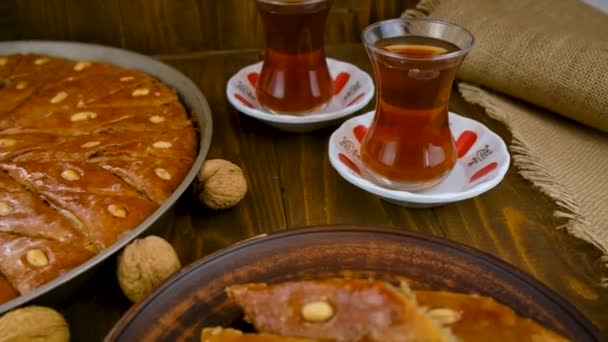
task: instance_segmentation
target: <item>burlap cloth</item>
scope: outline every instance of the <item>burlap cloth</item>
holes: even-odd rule
[[[559,209],[554,215],[565,219],[562,228],[572,234],[593,244],[603,252],[602,261],[608,266],[608,133],[608,33],[608,16],[576,0],[422,0],[416,9],[405,11],[404,16],[429,17],[457,23],[472,31],[476,40],[475,46],[459,70],[458,78],[471,83],[459,83],[459,89],[466,100],[484,107],[489,115],[507,125],[512,133],[511,151],[515,165],[520,174],[557,202]],[[608,286],[608,279],[602,279],[602,286]],[[524,101],[514,100],[495,91]]]

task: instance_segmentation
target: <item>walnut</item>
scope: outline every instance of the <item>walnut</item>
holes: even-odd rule
[[[136,302],[145,296],[165,280],[180,269],[181,265],[178,257],[172,246],[165,240],[156,236],[149,236],[145,238],[135,240],[127,246],[119,257],[118,262],[117,273],[119,285],[123,292],[131,301]]]
[[[199,187],[198,195],[201,202],[211,209],[226,209],[234,206],[244,197],[247,192],[247,182],[240,167],[226,160],[218,159],[214,159],[205,161],[198,175]]]
[[[70,336],[68,325],[60,313],[50,308],[39,306],[28,306],[11,311],[0,317],[0,341],[35,341],[58,342],[69,342]]]

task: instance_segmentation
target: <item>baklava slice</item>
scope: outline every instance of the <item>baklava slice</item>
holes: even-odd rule
[[[20,107],[0,120],[0,128],[4,134],[28,133],[40,133],[53,134],[67,136],[76,136],[90,134],[100,130],[101,127],[121,121],[124,117],[117,116],[112,111],[106,110],[95,110],[84,108],[57,108],[54,110],[45,111],[46,109],[36,110],[38,111],[30,110],[26,107]]]
[[[0,114],[7,113],[16,108],[35,93],[42,86],[48,82],[56,82],[62,79],[65,74],[70,67],[72,62],[62,59],[46,56],[34,54],[22,55],[16,64],[8,74],[3,78],[3,87],[0,87]]]
[[[385,282],[364,280],[329,279],[325,280],[286,282],[274,285],[258,284],[235,285],[227,288],[227,293],[243,310],[247,319],[252,323],[258,331],[285,336],[338,341],[376,341],[380,342],[415,341],[457,341],[451,332],[429,316],[407,294]]]
[[[56,144],[60,139],[60,137],[52,134],[42,133],[31,134],[27,133],[27,134],[22,133],[20,134],[0,134],[0,161],[3,161],[11,159],[26,152],[45,149]]]
[[[464,341],[492,341],[533,342],[537,341],[554,342],[564,342],[568,340],[547,329],[530,319],[519,316],[514,310],[498,302],[492,298],[482,296],[439,291],[416,291],[416,297],[419,305],[425,307],[428,313],[451,328],[454,334]]]
[[[93,103],[100,104],[107,101],[105,99],[126,89],[131,89],[144,83],[151,82],[153,78],[140,71],[132,69],[127,69],[111,67],[111,70],[104,72],[103,76],[92,90],[87,95],[85,106],[88,106]]]
[[[62,242],[75,244],[89,249],[95,252],[95,249],[91,242],[83,232],[79,230],[64,217],[51,207],[37,195],[27,190],[15,180],[3,171],[0,171],[0,232],[11,233],[11,234],[50,239]]]
[[[140,191],[153,201],[159,205],[171,195],[184,178],[189,170],[192,160],[168,159],[152,157],[148,158],[143,157],[139,158],[133,158],[125,155],[121,156],[95,158],[90,160],[106,170],[111,172],[119,177],[136,189]]]
[[[0,118],[5,116],[32,96],[40,85],[36,80],[29,78],[19,78],[17,79],[5,79],[0,86]]]
[[[78,229],[70,222],[36,195],[27,190],[15,191],[8,191],[0,188],[0,232],[8,233],[36,238],[52,239],[60,242],[69,243],[95,251],[97,251],[86,235]]]
[[[158,206],[139,193],[122,180],[109,172],[92,163],[75,162],[23,162],[19,163],[2,163],[0,167],[7,171],[15,179],[53,205],[101,248],[106,248],[118,239],[126,232],[134,228],[149,216]]]
[[[101,125],[98,131],[166,131],[186,129],[186,128],[193,129],[193,123],[188,116],[182,105],[177,102],[172,102],[161,106],[122,107],[109,108],[105,110],[111,110],[114,116],[121,119],[113,122],[109,122]]]
[[[25,294],[79,265],[94,256],[94,252],[78,246],[57,241],[38,238],[33,238],[0,232],[0,252],[0,271],[20,294]]]
[[[21,56],[18,62],[6,78],[13,79],[34,76],[38,79],[45,80],[57,80],[63,78],[63,75],[70,69],[74,62],[64,59],[51,56],[36,54],[26,54]]]
[[[87,107],[92,108],[115,107],[129,107],[152,106],[159,106],[173,102],[178,101],[177,93],[172,89],[153,79],[149,78],[149,80],[123,89],[115,93],[98,99],[87,104]]]
[[[101,156],[130,156],[135,158],[148,157],[164,158],[169,159],[193,160],[196,154],[196,133],[190,128],[166,131],[144,131],[140,132],[132,131],[128,131],[117,133],[122,137],[120,143],[106,148],[101,154]]]

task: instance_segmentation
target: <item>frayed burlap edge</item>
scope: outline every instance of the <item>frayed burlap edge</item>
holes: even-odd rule
[[[601,243],[599,239],[591,232],[591,224],[582,214],[578,203],[572,192],[559,182],[538,156],[533,153],[526,142],[526,137],[511,129],[509,122],[499,104],[495,103],[486,91],[476,86],[461,82],[458,86],[460,93],[466,101],[481,106],[490,117],[499,121],[506,125],[512,133],[510,148],[513,155],[513,161],[519,174],[531,182],[542,192],[554,200],[559,209],[554,212],[555,217],[567,220],[565,224],[558,226],[557,229],[562,229],[574,236],[590,243],[598,248],[603,254],[600,260],[604,267],[608,267],[608,244]],[[608,288],[608,277],[602,277],[600,286]]]
[[[425,17],[429,15],[434,11],[434,9],[438,7],[442,0],[422,0],[417,4],[415,8],[409,9],[402,13],[402,18],[408,17],[415,18],[420,18]]]
[[[598,248],[602,254],[599,260],[603,267],[608,269],[608,244],[601,243],[590,231],[591,224],[581,213],[580,207],[574,195],[564,185],[557,181],[555,176],[544,165],[538,156],[534,155],[526,143],[525,137],[521,136],[512,130],[507,119],[501,112],[485,91],[478,87],[462,82],[457,85],[465,101],[482,106],[488,115],[506,125],[512,133],[513,137],[510,146],[514,164],[520,175],[531,182],[542,192],[554,200],[559,209],[554,212],[554,216],[566,220],[565,224],[555,227],[560,230],[565,230],[573,236],[590,243]],[[429,16],[440,4],[442,0],[421,0],[415,8],[408,9],[402,13],[401,18],[423,18]],[[608,288],[608,277],[602,277],[600,283],[602,287]]]

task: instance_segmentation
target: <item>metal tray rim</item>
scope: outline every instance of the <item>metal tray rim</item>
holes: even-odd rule
[[[180,184],[158,209],[145,220],[110,246],[84,263],[44,285],[25,295],[20,296],[0,306],[0,314],[23,305],[75,279],[94,267],[100,264],[120,250],[127,244],[150,228],[160,217],[172,207],[181,195],[185,192],[196,176],[207,154],[211,143],[213,122],[210,107],[205,97],[193,81],[176,69],[151,57],[123,49],[95,44],[63,41],[45,41],[29,40],[27,41],[8,41],[0,42],[0,54],[21,53],[38,53],[70,59],[87,59],[103,61],[116,65],[141,70],[159,79],[170,86],[176,89],[194,119],[199,132],[199,149],[195,160],[190,170]],[[171,81],[166,80],[171,77]]]

